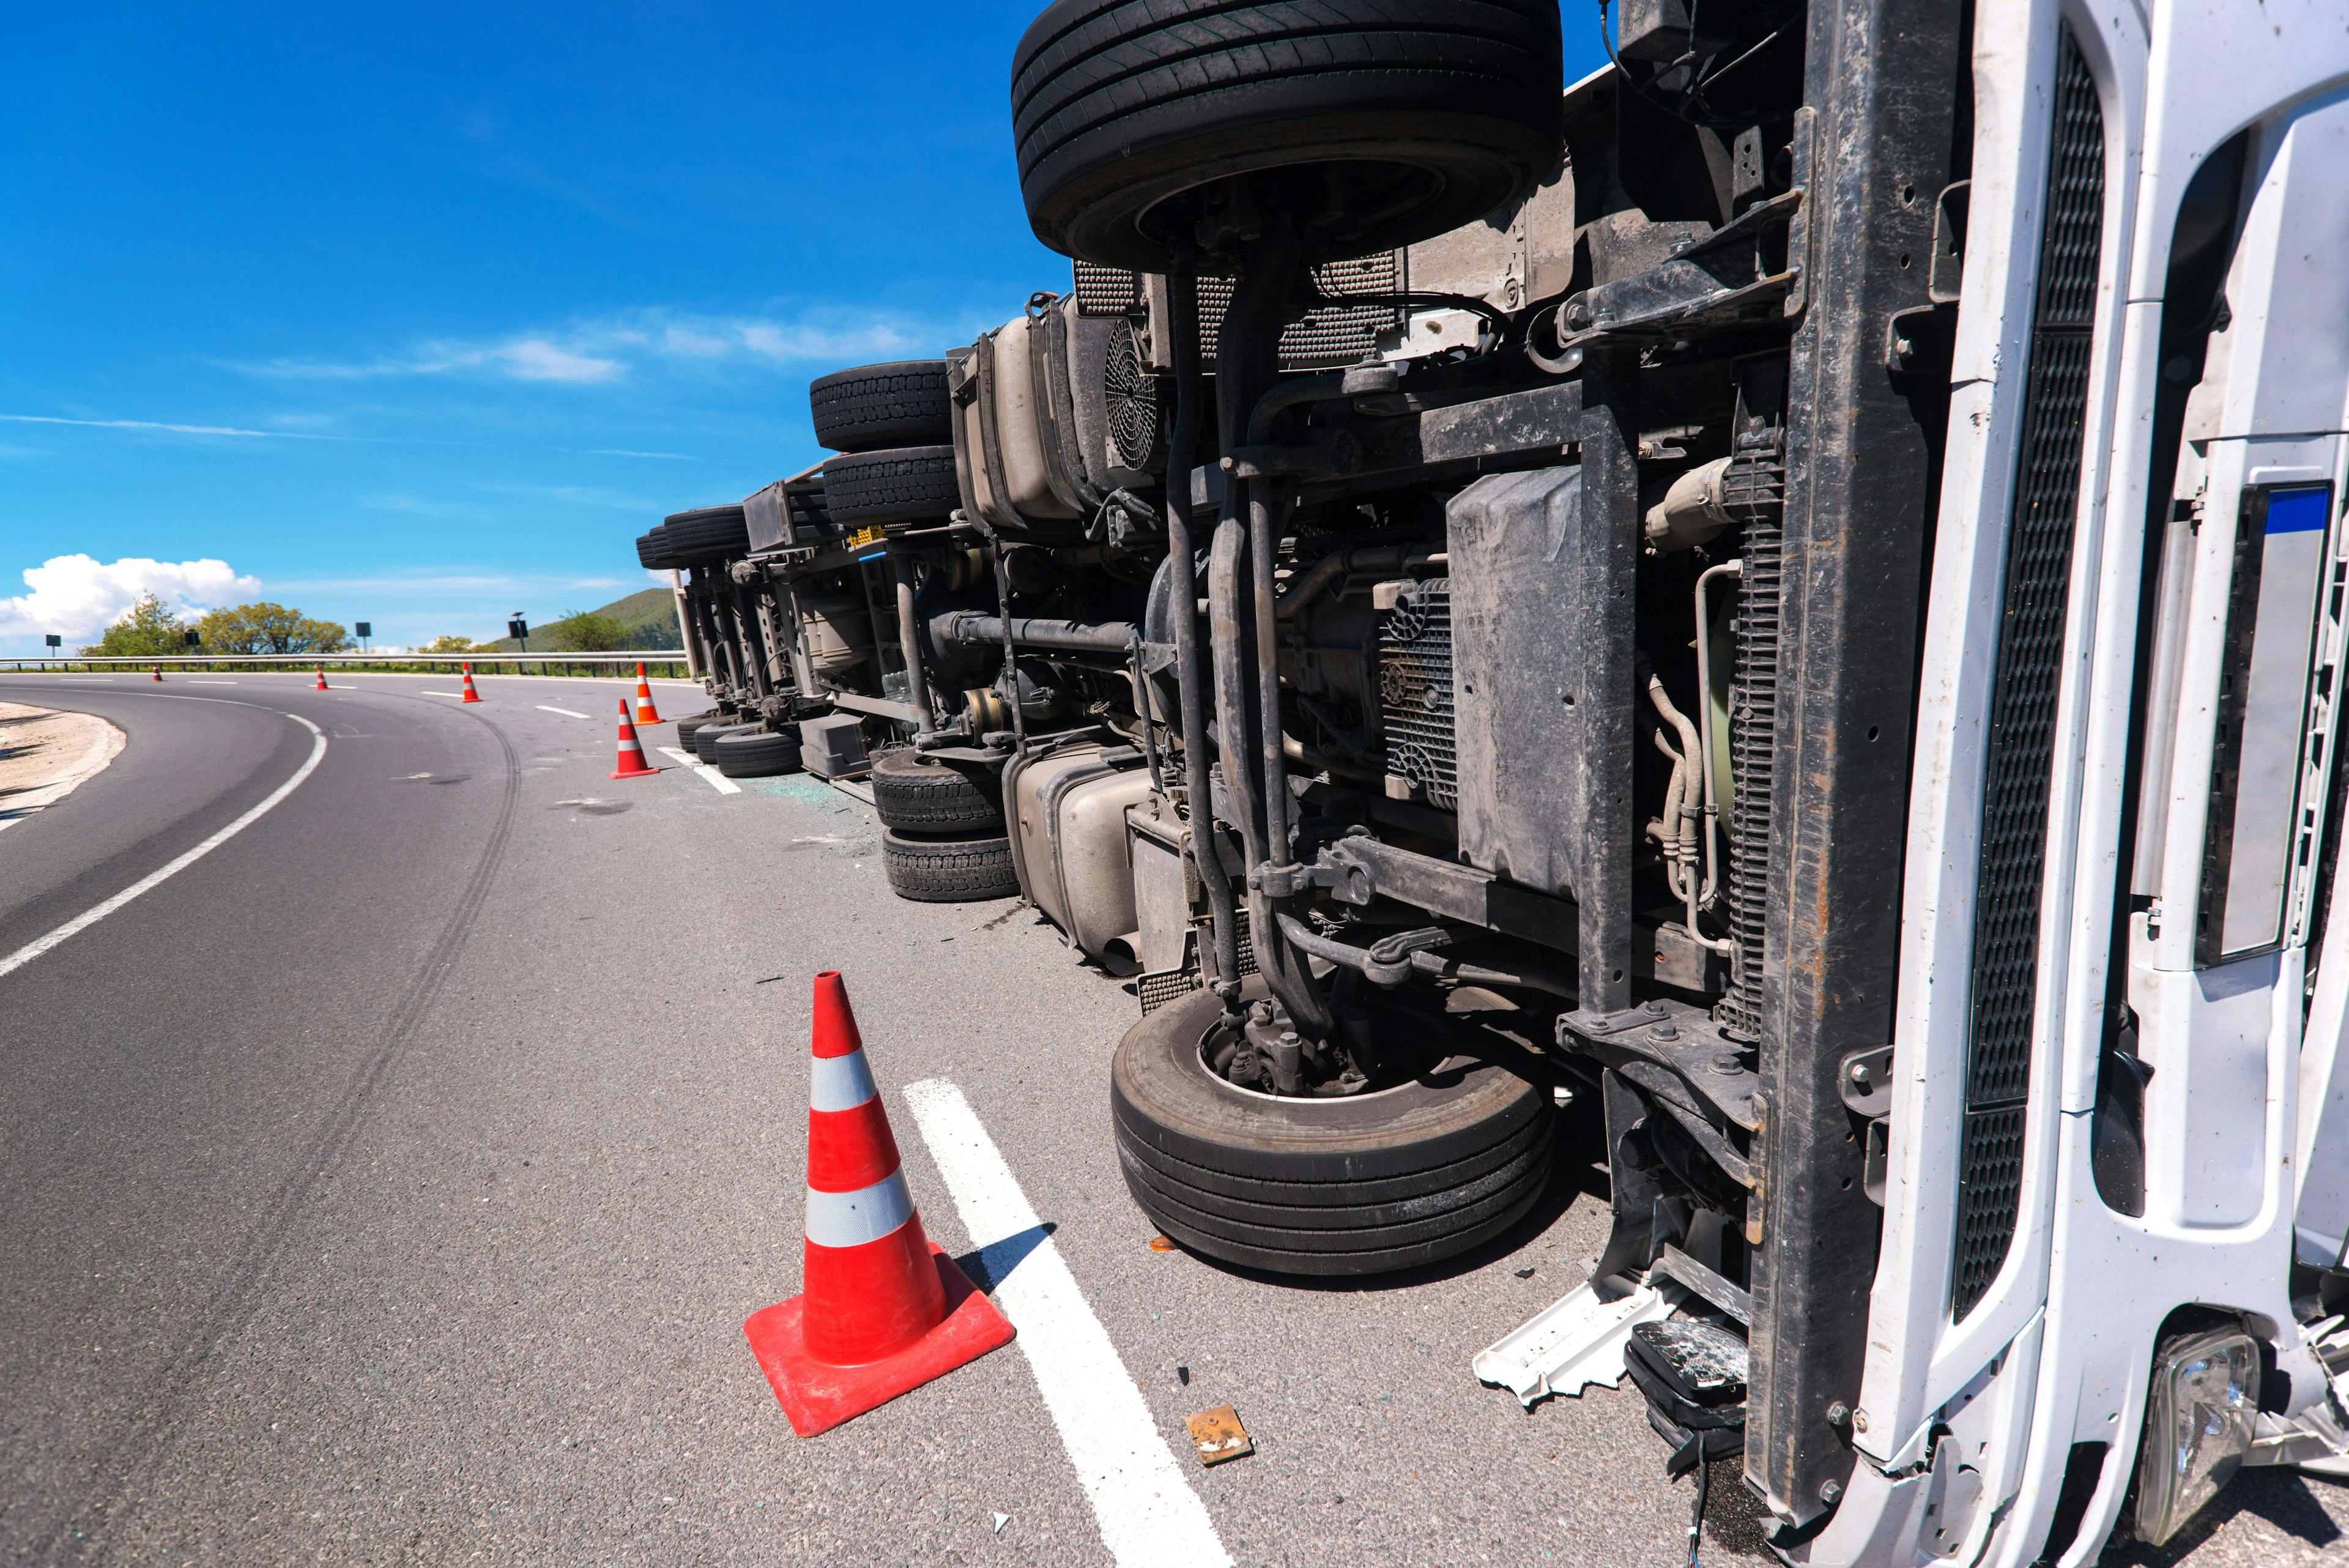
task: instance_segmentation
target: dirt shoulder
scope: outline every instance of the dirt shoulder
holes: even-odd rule
[[[0,830],[53,804],[108,765],[123,748],[126,739],[120,729],[95,715],[0,701]]]

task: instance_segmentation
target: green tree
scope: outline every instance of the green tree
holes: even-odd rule
[[[472,639],[461,634],[441,634],[417,651],[421,653],[438,655],[451,655],[471,653],[479,650]]]
[[[206,650],[223,655],[332,653],[343,651],[353,646],[345,627],[335,623],[308,618],[297,609],[265,601],[209,611],[202,618],[200,628]]]
[[[620,650],[627,645],[628,628],[616,618],[600,611],[575,611],[567,612],[544,630],[558,651],[600,652]]]
[[[149,658],[189,653],[185,639],[188,624],[174,614],[151,592],[141,592],[121,618],[108,628],[98,643],[81,649],[86,657],[112,658]]]

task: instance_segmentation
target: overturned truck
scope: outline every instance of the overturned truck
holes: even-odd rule
[[[686,567],[686,621],[722,717],[695,738],[723,766],[869,774],[894,887],[910,898],[1028,897],[1141,1000],[1110,1085],[1114,1137],[1136,1202],[1185,1247],[1238,1265],[1307,1274],[1376,1272],[1438,1261],[1498,1235],[1534,1203],[1561,1135],[1604,1139],[1614,1230],[1588,1283],[1478,1360],[1527,1400],[1630,1373],[1680,1469],[1738,1454],[1795,1563],[2085,1563],[2118,1526],[2163,1542],[2243,1463],[2342,1464],[2349,1235],[2348,921],[2332,921],[2344,780],[2333,759],[2349,555],[2341,523],[2349,327],[2349,42],[2313,4],[2091,12],[2027,0],[1619,5],[1607,69],[1568,87],[1548,0],[1056,3],[1028,29],[1012,68],[1013,144],[1034,231],[1074,261],[1070,285],[943,358],[840,372],[811,392],[825,464],[647,536],[646,565]]]

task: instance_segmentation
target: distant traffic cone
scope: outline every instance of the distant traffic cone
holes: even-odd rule
[[[838,971],[815,976],[803,1293],[751,1315],[744,1324],[745,1336],[796,1433],[809,1438],[858,1416],[1011,1341],[1013,1327],[942,1250],[927,1240],[900,1169],[900,1160]]]
[[[470,664],[462,666],[461,692],[460,701],[466,703],[479,702],[482,701],[475,688]]]
[[[315,690],[323,691],[329,690],[328,684],[322,667],[318,667]]]
[[[652,775],[659,770],[647,765],[642,745],[630,721],[626,698],[618,701],[617,753],[615,771],[608,776],[616,779]]]
[[[635,722],[640,725],[657,724],[663,722],[657,712],[648,685],[644,664],[640,660],[636,666],[636,709]]]
[[[152,682],[161,682],[163,679],[159,664],[153,667],[151,678]]]

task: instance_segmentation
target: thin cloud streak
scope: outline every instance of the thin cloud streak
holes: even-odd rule
[[[361,439],[319,433],[285,431],[269,431],[133,420],[93,420],[0,413],[0,421],[98,429],[149,431],[203,436],[308,441],[342,441]]]
[[[935,350],[970,333],[976,327],[920,319],[855,307],[812,310],[787,319],[762,316],[704,316],[651,307],[519,334],[488,343],[428,339],[409,352],[357,361],[286,358],[230,367],[243,373],[270,379],[337,381],[474,374],[506,379],[579,385],[610,384],[646,369],[682,370],[741,366],[762,369]],[[616,454],[682,458],[682,454],[630,452]]]

